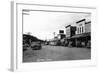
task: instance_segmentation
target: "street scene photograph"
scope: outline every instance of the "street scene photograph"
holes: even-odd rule
[[[91,59],[91,13],[85,12],[78,12],[62,11],[44,10],[39,10],[23,9],[22,12],[22,19],[23,29],[22,40],[23,38],[22,44],[23,42],[22,49],[22,57],[23,63],[36,62],[43,62],[60,61],[65,61],[82,60],[87,60]]]

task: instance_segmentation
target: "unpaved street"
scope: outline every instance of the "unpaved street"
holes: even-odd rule
[[[56,46],[45,45],[41,47],[43,48],[40,50],[31,50],[31,49],[24,52],[23,57],[23,62],[33,62],[48,61],[54,61],[69,60],[77,60],[90,59],[91,57],[91,50],[86,48],[82,48],[70,47]]]

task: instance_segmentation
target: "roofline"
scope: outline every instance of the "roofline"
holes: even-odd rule
[[[83,19],[78,21],[75,23],[79,23],[86,20],[87,19]]]
[[[64,27],[66,28],[71,26],[72,25],[68,25],[66,26]]]
[[[91,23],[91,21],[87,21],[89,22],[85,22],[85,24]]]

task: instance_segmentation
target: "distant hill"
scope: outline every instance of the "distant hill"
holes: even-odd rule
[[[32,42],[40,41],[43,42],[43,40],[41,40],[34,36],[33,35],[23,34],[23,44],[28,43],[26,44],[30,44],[30,40]]]
[[[26,34],[23,34],[23,39],[25,39],[29,40],[30,39],[32,41],[38,41],[38,38],[34,36]]]

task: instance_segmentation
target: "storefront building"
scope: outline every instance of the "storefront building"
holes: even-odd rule
[[[79,47],[90,47],[91,46],[90,42],[91,44],[91,21],[86,22],[86,19],[83,19],[77,22],[76,23],[76,35],[72,36],[71,39],[73,39],[74,43],[75,42],[74,46]]]
[[[71,46],[72,44],[73,42],[74,44],[73,39],[70,38],[75,35],[76,27],[76,26],[67,25],[65,28],[66,28],[66,34],[65,45],[67,46]]]

